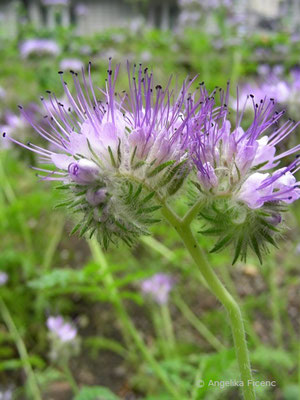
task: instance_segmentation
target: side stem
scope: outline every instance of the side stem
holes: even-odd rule
[[[240,372],[241,378],[243,382],[243,391],[245,400],[255,400],[256,397],[252,383],[252,376],[244,326],[240,308],[234,299],[224,286],[212,269],[205,256],[194,237],[189,224],[184,223],[166,204],[162,208],[162,213],[167,220],[177,231],[194,261],[199,268],[210,290],[224,306],[228,313],[230,320],[236,354]]]

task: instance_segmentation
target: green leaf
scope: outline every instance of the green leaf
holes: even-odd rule
[[[234,257],[232,263],[232,265],[234,265],[238,258],[241,252],[244,239],[243,235],[241,235],[238,240],[236,245]]]
[[[155,170],[150,171],[147,175],[148,178],[152,177],[156,175],[169,166],[173,165],[175,162],[175,160],[171,160],[161,164],[154,169]]]
[[[173,195],[174,194],[179,190],[183,183],[185,179],[189,172],[188,167],[182,174],[180,178],[177,178],[173,180],[168,188],[168,191],[169,195]]]
[[[90,387],[84,386],[80,391],[74,398],[74,400],[120,400],[120,398],[116,395],[109,389],[105,387],[101,386],[92,386]]]
[[[132,169],[135,170],[136,170],[141,167],[145,164],[145,161],[138,161],[136,164],[132,165]]]
[[[278,247],[275,241],[268,232],[264,231],[266,230],[261,230],[260,233],[267,242],[268,242],[278,249]]]
[[[163,186],[169,183],[174,177],[180,169],[186,162],[186,160],[183,161],[179,163],[169,171],[165,173],[163,177],[160,181],[158,185],[161,186]]]
[[[117,166],[116,162],[114,158],[114,155],[113,154],[110,146],[108,146],[108,150],[110,157],[112,165],[112,166],[116,168]]]
[[[268,164],[269,160],[267,161],[266,161],[255,166],[251,168],[251,171],[255,171],[263,167]]]
[[[251,242],[253,249],[259,260],[262,265],[262,258],[260,250],[259,245],[255,236],[253,234],[251,237]]]
[[[141,200],[140,204],[142,205],[146,203],[154,197],[155,193],[154,191],[152,192],[145,197],[145,198]]]
[[[229,234],[219,240],[215,245],[211,251],[210,249],[210,253],[216,252],[226,247],[232,240],[234,236],[234,233],[229,233]]]

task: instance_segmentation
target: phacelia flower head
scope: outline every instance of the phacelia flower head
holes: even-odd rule
[[[75,95],[71,94],[61,72],[62,84],[70,107],[66,107],[49,91],[49,101],[42,100],[45,110],[44,122],[48,122],[48,127],[39,126],[21,107],[21,111],[40,135],[52,145],[46,149],[30,143],[26,145],[9,138],[39,155],[41,163],[54,166],[39,168],[42,179],[61,181],[61,189],[70,195],[63,204],[77,214],[81,212],[83,217],[73,230],[80,230],[81,236],[88,231],[91,237],[95,232],[103,246],[107,247],[109,242],[119,238],[130,244],[138,235],[147,233],[147,227],[157,221],[154,213],[160,207],[156,202],[157,195],[161,198],[175,194],[179,189],[190,171],[191,161],[188,156],[189,125],[190,115],[197,113],[197,120],[200,124],[212,102],[203,103],[203,97],[207,95],[202,88],[197,99],[189,93],[193,80],[185,81],[178,96],[170,88],[170,80],[165,89],[154,83],[153,75],[146,69],[128,66],[129,91],[117,94],[116,87],[119,65],[113,72],[110,61],[105,90],[94,89],[91,80],[90,65],[88,77],[83,75],[81,84],[76,72],[72,71]]]
[[[254,114],[253,121],[247,129],[243,129],[241,125],[245,104],[241,113],[237,110],[236,124],[233,128],[226,115],[221,118],[213,120],[207,120],[202,129],[195,128],[191,137],[192,155],[197,172],[197,178],[194,183],[208,204],[202,210],[201,215],[207,222],[208,228],[203,230],[207,234],[216,235],[220,237],[212,251],[221,250],[230,243],[234,243],[236,251],[234,261],[240,256],[245,259],[248,246],[252,248],[261,261],[261,250],[266,250],[265,243],[275,244],[273,236],[282,220],[281,213],[286,205],[300,198],[300,187],[294,175],[299,168],[300,159],[294,156],[300,149],[300,144],[287,151],[278,152],[277,147],[297,126],[293,121],[289,120],[279,125],[280,120],[284,112],[275,111],[275,100],[265,98],[256,104],[251,94],[248,99],[252,104]],[[295,158],[286,166],[280,165],[286,157]]]
[[[20,53],[22,58],[27,58],[33,55],[38,56],[50,55],[55,56],[59,54],[60,53],[60,49],[57,43],[54,41],[50,39],[35,38],[33,39],[29,39],[24,41],[20,46]]]
[[[65,321],[62,316],[50,316],[47,320],[47,326],[49,330],[50,331],[56,335],[58,339],[62,342],[68,342],[74,340],[77,334],[77,330],[75,326],[69,322],[65,322]]]
[[[149,295],[160,305],[166,304],[168,301],[169,295],[175,283],[174,278],[169,275],[162,273],[157,273],[151,277],[142,281],[141,285],[141,289],[144,294]]]

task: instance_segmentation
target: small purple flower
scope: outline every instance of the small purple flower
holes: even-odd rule
[[[144,280],[141,284],[141,289],[144,294],[149,295],[160,305],[166,304],[168,301],[169,295],[175,283],[174,278],[166,274],[162,273],[158,273],[149,278]]]
[[[8,276],[6,272],[0,271],[0,286],[2,286],[6,284],[8,280]]]
[[[70,70],[77,71],[81,71],[84,67],[84,65],[82,61],[78,59],[74,58],[65,58],[67,59],[63,59],[60,63],[60,69],[64,71],[68,71]]]
[[[75,326],[70,323],[66,322],[65,321],[62,316],[50,316],[47,320],[47,325],[48,329],[52,332],[58,337],[60,341],[65,342],[69,342],[74,340],[77,334],[77,330]]]
[[[59,55],[60,51],[58,44],[54,41],[50,39],[47,39],[36,38],[32,39],[29,39],[25,41],[20,45],[20,49],[21,57],[23,58],[27,58],[33,55],[39,55],[37,56],[47,55],[51,55],[55,56]]]

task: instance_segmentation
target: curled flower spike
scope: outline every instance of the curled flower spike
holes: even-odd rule
[[[231,129],[231,124],[226,117],[206,122],[201,130],[195,129],[191,130],[191,151],[193,160],[197,170],[197,179],[194,183],[201,193],[207,200],[207,205],[200,213],[210,226],[201,233],[220,236],[212,251],[219,251],[231,243],[235,245],[234,263],[240,255],[244,260],[249,245],[262,261],[261,250],[266,250],[266,242],[275,245],[274,236],[282,219],[281,214],[284,209],[284,204],[291,203],[300,197],[299,184],[293,174],[299,169],[300,161],[298,157],[286,167],[275,169],[284,158],[292,155],[300,150],[300,144],[285,152],[277,154],[276,146],[290,134],[300,124],[289,120],[280,126],[279,122],[284,112],[276,113],[274,100],[262,99],[259,104],[255,103],[251,94],[248,100],[252,101],[254,113],[254,117],[250,126],[244,131],[240,125],[243,115],[243,110],[240,115],[237,108],[237,118],[235,127]]]
[[[69,195],[67,200],[59,205],[68,207],[71,211],[83,213],[84,217],[76,226],[72,232],[79,230],[81,235],[89,232],[90,236],[96,233],[100,242],[106,249],[110,241],[120,238],[130,245],[139,234],[146,234],[148,226],[157,221],[153,214],[160,207],[156,202],[157,198],[169,197],[177,192],[185,180],[191,168],[191,161],[188,156],[190,132],[190,119],[193,115],[195,124],[202,124],[206,115],[215,113],[212,109],[213,101],[203,101],[208,95],[203,85],[193,94],[189,93],[194,80],[185,80],[177,96],[170,88],[171,78],[164,89],[159,85],[155,85],[153,75],[141,66],[132,68],[128,65],[129,92],[116,93],[119,64],[113,72],[110,60],[107,75],[105,90],[94,89],[91,77],[91,63],[86,77],[82,69],[82,84],[76,72],[71,71],[76,94],[71,94],[67,84],[63,78],[63,72],[59,71],[68,104],[68,109],[48,90],[49,100],[41,99],[45,109],[44,125],[40,125],[20,106],[21,112],[41,136],[48,141],[51,146],[46,149],[31,143],[22,144],[10,136],[9,139],[39,155],[44,168],[36,168],[40,174],[41,179],[61,181],[61,188]],[[217,112],[221,113],[222,105]]]

